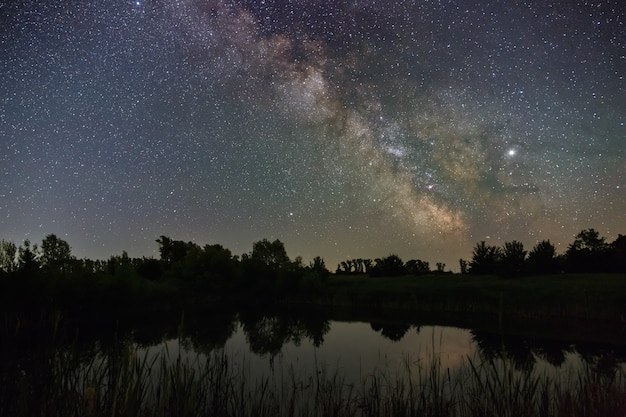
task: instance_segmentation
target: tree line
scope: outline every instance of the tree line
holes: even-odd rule
[[[548,240],[539,241],[530,251],[525,250],[523,243],[515,240],[503,243],[503,246],[489,245],[482,241],[474,245],[471,260],[459,259],[460,274],[479,275],[497,275],[503,277],[518,277],[526,275],[553,274],[562,272],[573,273],[607,273],[626,272],[626,237],[620,234],[615,241],[608,243],[594,228],[581,231],[563,254],[558,254],[555,245]],[[374,259],[349,259],[338,264],[335,273],[341,275],[397,276],[408,275],[445,274],[445,263],[437,262],[435,270],[431,269],[429,262],[414,258],[404,263],[398,255],[393,254],[388,256]]]
[[[157,239],[159,258],[148,257],[132,258],[125,252],[105,260],[78,259],[72,253],[69,243],[53,234],[48,234],[38,246],[27,240],[20,246],[5,240],[0,241],[0,287],[4,305],[73,305],[79,308],[94,308],[112,303],[118,306],[131,305],[143,299],[152,304],[163,306],[177,303],[200,302],[221,297],[244,294],[259,299],[274,299],[296,293],[314,295],[323,293],[330,273],[321,257],[316,257],[307,265],[300,256],[290,260],[282,241],[265,239],[253,243],[252,251],[239,256],[219,244],[200,245],[163,236]],[[528,253],[519,241],[505,242],[502,247],[489,245],[482,241],[474,246],[471,260],[459,259],[461,273],[471,275],[498,275],[504,277],[517,277],[533,274],[552,274],[562,272],[626,272],[626,237],[621,235],[609,244],[594,228],[581,231],[563,254],[557,254],[555,246],[548,240],[540,241]],[[382,258],[347,260],[339,263],[335,273],[381,277],[445,273],[445,264],[438,263],[433,271],[428,262],[416,258],[405,262],[398,256],[393,254]]]
[[[321,290],[330,273],[321,257],[316,257],[306,266],[301,257],[290,259],[281,240],[264,240],[254,242],[251,252],[238,256],[219,244],[201,245],[161,236],[157,241],[160,258],[147,257],[131,258],[126,251],[105,260],[79,259],[72,254],[70,244],[54,234],[48,234],[38,246],[27,240],[20,246],[5,240],[0,241],[0,300],[5,307],[18,309],[68,307],[81,310],[132,307],[139,302],[157,308],[203,302],[238,295],[249,295],[259,299],[278,298],[297,291],[312,293]]]
[[[518,277],[526,275],[552,274],[561,272],[574,273],[626,273],[626,237],[620,234],[612,243],[607,243],[605,238],[600,236],[598,231],[592,228],[584,230],[577,234],[574,241],[568,245],[567,250],[562,254],[557,254],[556,247],[548,240],[539,241],[529,252],[525,250],[524,245],[518,241],[505,242],[502,247],[486,244],[483,240],[474,246],[471,261],[460,259],[461,273],[477,275],[498,275],[504,277]]]

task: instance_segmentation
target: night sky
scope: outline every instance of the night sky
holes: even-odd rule
[[[158,256],[155,240],[161,235],[202,244],[220,243],[237,254],[251,251],[253,242],[266,238],[283,240],[290,258],[301,254],[306,262],[321,255],[332,270],[340,260],[397,254],[405,260],[417,258],[458,270],[458,258],[470,258],[473,245],[482,240],[495,246],[511,240],[521,240],[529,251],[539,240],[550,239],[562,253],[581,229],[594,228],[610,242],[626,230],[626,3],[621,0],[598,1],[204,0],[68,0],[0,1],[0,237],[20,244],[26,239],[37,242],[51,232],[68,241],[76,257],[105,258],[126,250],[132,256]]]

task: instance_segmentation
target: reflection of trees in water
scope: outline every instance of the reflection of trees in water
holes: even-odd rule
[[[304,338],[310,340],[313,345],[317,347],[323,343],[325,334],[330,330],[330,324],[328,320],[318,318],[310,316],[295,317],[282,315],[257,315],[249,312],[240,314],[239,319],[251,351],[260,355],[268,354],[274,356],[280,353],[285,343],[293,342],[297,347]]]
[[[262,317],[255,320],[242,322],[244,332],[251,351],[260,355],[269,354],[271,357],[277,355],[282,349],[283,344],[288,341],[291,335],[287,325],[282,319],[276,316],[270,316],[268,317]]]
[[[542,359],[554,366],[559,367],[565,363],[567,353],[578,353],[582,359],[584,363],[591,365],[599,371],[607,373],[613,373],[617,366],[626,362],[626,347],[613,346],[609,348],[598,344],[580,344],[574,345],[565,341],[543,340],[478,331],[473,329],[471,332],[473,340],[482,355],[489,359],[500,359],[504,358],[511,359],[518,370],[532,370],[537,358]]]
[[[470,331],[473,340],[476,344],[481,354],[490,359],[507,359],[512,361],[516,369],[528,371],[533,369],[536,360],[532,351],[532,347],[526,339],[516,338],[513,340],[507,336],[475,330]]]
[[[370,325],[373,330],[380,333],[383,336],[393,341],[399,341],[403,338],[410,328],[410,325],[394,323],[385,323],[372,321]],[[419,327],[418,330],[419,333]]]
[[[206,314],[198,314],[190,316],[183,324],[182,333],[184,337],[191,345],[196,352],[209,353],[214,350],[222,348],[235,332],[237,327],[237,321],[236,314],[232,312],[213,311]]]

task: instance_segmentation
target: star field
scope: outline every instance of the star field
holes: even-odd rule
[[[594,227],[610,241],[626,231],[626,6],[617,0],[591,2],[491,1],[172,0],[101,1],[0,2],[0,237],[17,243],[55,233],[69,242],[78,257],[105,258],[126,249],[131,256],[155,256],[159,235],[202,243],[221,243],[237,254],[250,251],[254,240],[281,238],[291,257],[323,256],[331,268],[341,259],[399,254],[403,259],[418,258],[458,269],[458,258],[469,258],[473,244],[486,239],[491,245],[519,239],[530,249],[538,240],[549,239],[563,252],[579,230]]]

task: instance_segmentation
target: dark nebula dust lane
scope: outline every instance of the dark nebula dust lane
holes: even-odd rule
[[[530,249],[538,240],[551,239],[562,252],[580,230],[592,227],[611,240],[626,230],[626,6],[619,0],[598,2],[488,1],[172,0],[50,2],[46,1],[0,3],[0,237],[18,243],[54,232],[69,242],[77,256],[101,258],[127,250],[132,256],[156,255],[156,238],[161,235],[204,243],[220,243],[237,253],[250,252],[253,242],[265,238],[281,238],[291,256],[323,256],[329,265],[351,257],[380,257],[392,253],[457,267],[459,257],[469,257],[474,243],[520,240]]]

